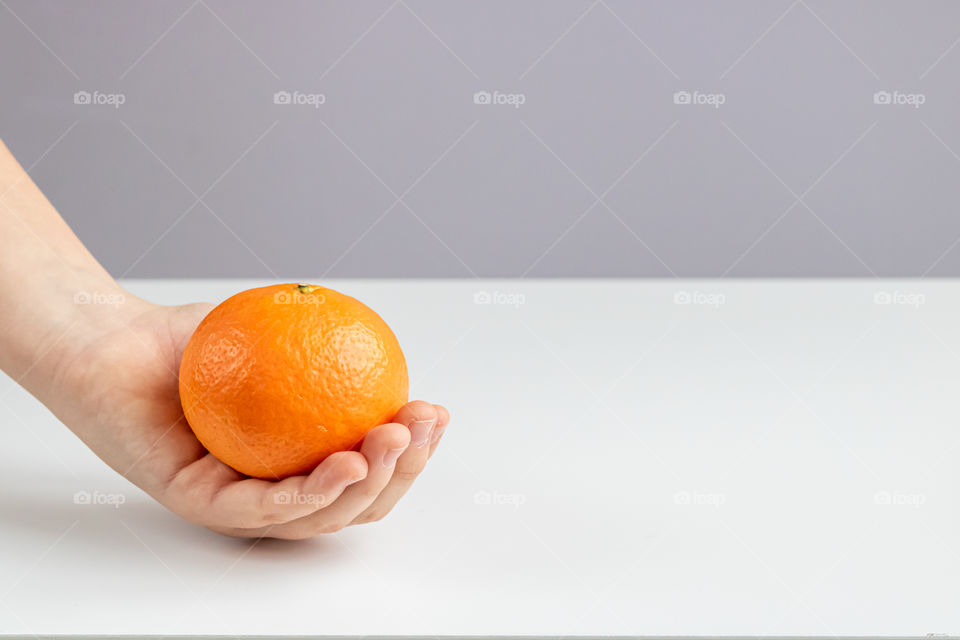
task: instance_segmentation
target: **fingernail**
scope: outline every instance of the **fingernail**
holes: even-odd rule
[[[383,461],[383,467],[390,467],[394,465],[399,458],[401,454],[405,451],[406,447],[399,447],[401,448],[392,449],[388,450],[384,456]]]
[[[430,440],[430,444],[432,445],[439,441],[443,435],[445,431],[445,427],[437,427],[433,432]]]
[[[415,421],[410,423],[411,439],[412,444],[418,448],[423,447],[429,439],[431,431],[436,421],[435,419]]]

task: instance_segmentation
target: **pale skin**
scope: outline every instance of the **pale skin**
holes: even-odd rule
[[[220,533],[237,537],[302,539],[383,518],[408,490],[437,447],[450,418],[446,408],[420,400],[403,406],[391,423],[377,426],[366,435],[359,450],[338,452],[327,458],[309,474],[273,481],[249,478],[226,466],[201,446],[184,418],[179,399],[177,373],[182,352],[192,332],[213,305],[205,303],[160,307],[124,291],[83,245],[0,140],[0,311],[0,368],[42,402],[102,460],[175,514]]]

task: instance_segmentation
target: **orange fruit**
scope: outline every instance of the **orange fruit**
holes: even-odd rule
[[[179,371],[180,398],[187,421],[201,444],[220,460],[245,475],[272,479],[308,473],[329,454],[353,448],[371,428],[390,421],[408,398],[408,374],[404,356],[393,332],[375,312],[354,298],[321,286],[286,284],[251,289],[232,296],[212,310],[202,321],[186,345]]]

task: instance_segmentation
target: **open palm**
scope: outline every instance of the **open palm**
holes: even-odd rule
[[[413,482],[436,447],[450,418],[442,406],[416,401],[403,406],[393,421],[370,430],[358,451],[342,451],[329,456],[308,475],[291,477],[275,482],[250,478],[228,467],[204,449],[187,424],[180,405],[177,373],[182,352],[191,334],[213,305],[201,304],[166,307],[136,303],[121,324],[101,333],[62,366],[57,378],[58,396],[66,400],[54,407],[55,413],[107,464],[181,517],[227,535],[250,537],[304,538],[339,530],[348,525],[378,520],[388,513]]]

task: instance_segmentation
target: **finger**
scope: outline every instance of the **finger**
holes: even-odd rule
[[[357,524],[379,520],[386,515],[409,489],[426,464],[429,454],[431,437],[435,433],[439,417],[437,409],[434,405],[421,401],[415,401],[404,406],[398,413],[395,420],[407,425],[411,434],[411,445],[400,457],[389,483],[377,498],[353,521]]]
[[[163,497],[171,509],[188,519],[210,527],[229,528],[258,528],[296,520],[309,515],[334,503],[347,487],[367,477],[367,462],[363,455],[355,452],[338,452],[326,458],[309,475],[291,477],[275,482],[245,477],[209,454],[185,468],[175,477]]]
[[[446,427],[437,427],[434,431],[431,441],[428,457],[432,457],[439,444],[441,439],[445,433]]]
[[[446,408],[441,405],[435,405],[438,412],[438,423],[431,436],[430,445],[429,456],[431,458],[439,444],[440,440],[443,436],[451,418]]]
[[[438,414],[438,427],[446,427],[450,420],[450,415],[448,411],[444,406],[440,405],[434,405],[437,410]]]
[[[435,406],[424,401],[417,400],[408,403],[399,410],[394,418],[395,422],[405,425],[410,429],[411,439],[411,449],[424,448],[429,442],[432,431],[438,420],[438,412]]]
[[[356,517],[373,503],[390,481],[398,459],[407,448],[410,442],[409,430],[400,424],[392,423],[373,428],[365,437],[360,452],[366,458],[368,470],[367,475],[363,480],[347,488],[338,499],[327,507],[303,518],[273,528],[268,532],[257,532],[274,537],[301,539],[324,533],[333,533],[351,524]]]

